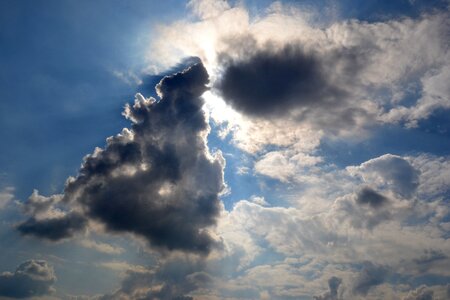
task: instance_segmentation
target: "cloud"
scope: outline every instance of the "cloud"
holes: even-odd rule
[[[14,190],[16,190],[12,187],[4,187],[0,192],[0,210],[6,207],[14,197]]]
[[[289,181],[296,173],[295,165],[287,160],[287,159],[282,153],[277,151],[273,151],[266,154],[258,161],[255,164],[255,171],[260,174],[273,178],[277,179],[283,182]]]
[[[104,295],[101,300],[126,299],[149,299],[173,300],[171,299],[183,300],[194,299],[187,294],[199,287],[207,285],[212,279],[208,274],[201,271],[204,267],[203,261],[190,257],[180,257],[170,259],[150,269],[138,268],[134,266],[128,270],[126,276],[118,290],[111,294]],[[130,266],[128,264],[106,263],[105,267],[121,268]]]
[[[360,272],[355,280],[352,290],[355,294],[359,295],[366,296],[370,289],[381,284],[385,281],[388,274],[388,270],[384,266],[376,265],[370,262],[365,262],[362,267]]]
[[[118,135],[108,138],[105,149],[97,148],[94,153],[86,156],[77,177],[67,179],[63,197],[59,201],[43,200],[34,193],[25,205],[31,213],[32,217],[17,227],[24,234],[55,240],[72,236],[74,232],[81,230],[88,224],[87,220],[103,224],[107,231],[122,233],[132,233],[147,240],[151,246],[163,250],[177,250],[203,254],[208,253],[215,242],[208,232],[208,228],[215,225],[220,209],[218,196],[224,187],[223,174],[224,160],[220,153],[210,154],[206,145],[206,138],[209,128],[202,107],[204,103],[201,97],[208,82],[208,75],[202,64],[196,64],[183,71],[171,76],[164,77],[156,87],[157,92],[161,99],[146,98],[137,93],[134,105],[126,105],[123,115],[133,123],[131,129],[126,128]],[[38,203],[48,207],[47,203],[67,207],[62,216],[37,218]]]
[[[325,51],[316,51],[311,45],[303,46],[300,41],[279,45],[269,42],[263,46],[259,46],[256,42],[248,44],[248,40],[253,38],[244,36],[247,42],[233,41],[231,48],[250,48],[247,53],[236,58],[229,57],[220,59],[221,66],[224,70],[215,85],[217,91],[232,107],[248,116],[260,118],[289,118],[298,123],[306,123],[316,128],[331,131],[347,130],[361,125],[361,119],[367,125],[373,122],[377,108],[370,104],[361,105],[365,100],[356,95],[352,95],[350,82],[356,82],[358,74],[363,67],[364,53],[359,53],[359,48],[336,48]],[[219,54],[222,58],[226,54]]]
[[[21,203],[21,207],[24,213],[35,217],[42,218],[48,217],[51,215],[56,215],[59,213],[53,209],[56,203],[62,200],[62,195],[53,195],[49,197],[46,197],[39,194],[38,190],[33,190],[32,194],[25,203]]]
[[[425,286],[421,286],[414,290],[409,292],[407,296],[402,299],[404,300],[433,300],[434,298],[434,291],[430,289]]]
[[[131,272],[144,273],[148,271],[145,267],[138,265],[133,265],[126,262],[118,261],[108,261],[110,262],[105,262],[99,263],[96,265],[106,268],[116,271],[126,271]]]
[[[357,167],[348,167],[347,169],[350,173],[361,176],[366,183],[375,185],[381,188],[387,188],[406,198],[410,198],[415,192],[419,184],[419,171],[413,167],[409,161],[402,157],[390,154],[386,154],[365,162]]]
[[[420,184],[418,188],[418,192],[421,197],[427,200],[430,200],[438,198],[447,198],[450,185],[450,160],[448,156],[443,156],[441,157],[429,154],[423,154],[416,157],[411,157],[411,162],[414,167],[415,168],[420,171]]]
[[[338,277],[332,276],[328,281],[329,291],[320,296],[314,296],[313,298],[316,300],[337,300],[338,298],[338,289],[342,282],[342,279]]]
[[[213,76],[212,84],[228,103],[241,112],[251,117],[290,118],[333,133],[358,132],[375,124],[400,123],[411,126],[428,117],[436,110],[449,108],[446,99],[450,95],[447,86],[450,62],[446,41],[449,34],[448,12],[444,10],[422,15],[416,18],[406,18],[369,23],[356,20],[337,20],[323,24],[305,7],[277,3],[254,17],[243,4],[231,5],[215,1],[192,1],[191,6],[200,19],[186,19],[160,28],[159,36],[152,42],[151,52],[159,61],[151,60],[153,64],[173,65],[182,56],[199,56]]]
[[[258,49],[254,43],[255,53],[251,53],[248,58],[242,58],[238,61],[231,59],[224,59],[224,71],[217,87],[223,96],[235,109],[254,116],[267,116],[287,113],[291,109],[297,107],[317,107],[326,104],[330,109],[334,106],[335,98],[342,98],[346,95],[336,86],[332,86],[324,71],[320,57],[303,49],[298,45],[286,45],[281,50],[267,46],[267,49]]]
[[[359,191],[357,195],[356,202],[363,205],[365,204],[369,205],[374,208],[380,207],[381,206],[387,202],[387,198],[368,187],[364,187]]]
[[[57,280],[52,267],[45,261],[41,260],[28,260],[19,265],[14,273],[5,272],[0,275],[0,296],[15,298],[25,298],[37,296],[42,296],[50,294],[54,291],[52,284]]]
[[[94,240],[86,239],[84,239],[80,241],[81,245],[86,248],[93,249],[100,252],[108,254],[120,254],[126,251],[123,248],[116,246],[111,245],[107,243],[98,242]]]
[[[21,234],[26,235],[30,235],[54,241],[72,237],[75,233],[85,228],[87,223],[86,217],[78,213],[73,212],[60,217],[49,218],[43,219],[37,219],[32,217],[17,226],[17,228]]]

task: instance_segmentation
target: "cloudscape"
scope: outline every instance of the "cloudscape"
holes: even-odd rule
[[[359,299],[450,300],[450,2],[445,0],[341,1],[233,1],[217,0],[163,1],[10,1],[0,1],[0,139],[0,299],[144,300],[275,299],[355,300]]]

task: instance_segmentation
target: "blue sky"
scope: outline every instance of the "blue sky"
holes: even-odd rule
[[[448,194],[450,190],[450,100],[449,1],[222,1],[208,0],[176,1],[0,1],[0,184],[0,298],[71,299],[76,296],[88,299],[276,299],[448,299],[450,295],[450,211]]]

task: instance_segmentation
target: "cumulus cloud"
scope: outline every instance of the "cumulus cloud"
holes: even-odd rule
[[[364,163],[357,167],[348,167],[349,172],[361,176],[366,183],[375,185],[381,188],[389,189],[406,198],[410,198],[415,192],[419,184],[419,171],[413,167],[409,161],[402,157],[390,154],[385,154],[385,155],[372,159]]]
[[[356,202],[360,204],[365,204],[369,205],[374,208],[380,207],[381,206],[387,202],[387,198],[373,190],[368,187],[365,187],[359,191],[357,195]]]
[[[206,286],[212,279],[208,274],[202,271],[203,267],[203,261],[193,258],[183,257],[179,257],[168,260],[153,268],[148,269],[140,268],[133,268],[128,270],[126,276],[118,290],[111,294],[104,295],[101,300],[128,299],[156,299],[167,300],[171,299],[182,300],[190,300],[195,298],[187,295],[192,291],[202,286]],[[116,264],[107,264],[106,267],[117,267]]]
[[[74,212],[58,217],[39,219],[32,217],[17,226],[17,228],[21,234],[26,235],[30,235],[54,241],[72,237],[75,233],[85,228],[87,223],[86,217],[78,213]]]
[[[277,114],[285,114],[294,107],[309,106],[319,106],[327,102],[331,109],[333,105],[333,99],[345,95],[337,86],[331,86],[321,64],[320,58],[316,57],[313,53],[308,53],[298,45],[287,45],[280,49],[273,49],[269,46],[265,49],[260,50],[254,45],[256,53],[251,53],[248,58],[243,58],[239,61],[224,59],[225,70],[217,86],[224,97],[233,107],[247,114],[259,116],[265,116]]]
[[[352,290],[355,294],[359,295],[366,296],[370,289],[381,284],[385,281],[388,274],[388,270],[385,266],[376,265],[370,262],[365,262],[362,267],[362,269],[355,280]]]
[[[18,266],[14,273],[6,272],[0,274],[0,296],[15,298],[26,298],[51,294],[54,290],[52,286],[56,279],[53,269],[46,261],[40,260],[28,260]]]
[[[161,99],[146,98],[138,93],[134,104],[125,106],[124,116],[133,122],[131,129],[125,129],[118,135],[108,138],[105,149],[97,148],[94,153],[86,156],[77,177],[68,179],[62,198],[41,197],[35,191],[24,208],[32,217],[18,226],[20,233],[56,240],[70,236],[87,226],[88,220],[102,224],[108,230],[114,232],[131,233],[144,238],[154,247],[165,250],[178,250],[199,253],[208,253],[215,242],[208,232],[208,228],[214,225],[219,212],[219,201],[218,196],[224,187],[223,174],[224,160],[219,152],[213,156],[209,153],[205,140],[209,129],[202,107],[204,103],[201,97],[208,82],[208,75],[202,64],[196,64],[182,72],[163,78],[156,88]],[[38,215],[56,205],[67,207],[62,215],[51,217]]]
[[[313,298],[316,300],[337,300],[338,298],[338,289],[342,282],[342,279],[338,277],[332,276],[328,281],[329,291],[320,296],[314,296]]]

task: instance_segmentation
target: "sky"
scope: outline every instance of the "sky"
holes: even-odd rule
[[[450,299],[450,2],[444,0],[340,1],[199,0],[179,1],[0,0],[0,275],[0,299],[147,300],[262,299],[305,299],[326,300],[389,299],[409,300]]]

